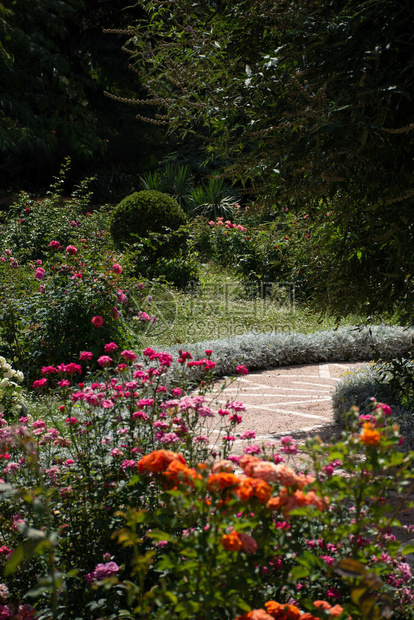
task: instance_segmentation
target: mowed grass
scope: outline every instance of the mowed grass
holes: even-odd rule
[[[156,325],[148,325],[144,332],[139,334],[139,344],[144,347],[149,346],[168,346],[221,338],[227,338],[253,331],[264,333],[272,331],[279,332],[295,332],[306,333],[348,325],[356,325],[362,322],[361,317],[349,317],[339,323],[327,315],[322,315],[296,300],[294,287],[287,282],[267,287],[269,295],[260,297],[260,288],[249,286],[246,294],[246,289],[231,271],[212,264],[203,264],[200,269],[201,273],[199,285],[189,284],[185,293],[158,283],[151,283],[150,292],[154,300],[149,310],[159,319]]]

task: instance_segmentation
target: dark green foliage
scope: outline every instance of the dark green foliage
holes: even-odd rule
[[[115,243],[120,246],[132,244],[140,238],[146,238],[151,232],[160,233],[165,232],[166,228],[177,230],[186,223],[186,217],[183,211],[175,200],[166,194],[156,191],[145,190],[133,194],[123,199],[114,210],[110,219],[110,233]]]
[[[170,258],[162,258],[157,261],[152,271],[152,277],[162,278],[174,286],[185,291],[191,290],[194,284],[199,282],[199,278],[197,256],[193,254],[185,254],[181,252]]]
[[[0,155],[1,162],[0,181],[3,190],[23,188],[41,190],[49,184],[51,176],[56,173],[63,157],[72,156],[71,178],[78,179],[88,174],[98,174],[105,187],[96,192],[99,198],[114,200],[117,193],[121,174],[138,172],[137,166],[148,167],[154,135],[159,146],[162,142],[159,129],[136,123],[134,110],[106,97],[105,92],[111,84],[112,92],[128,97],[131,93],[125,86],[131,78],[126,56],[121,47],[127,35],[103,33],[104,28],[125,28],[142,14],[138,8],[126,8],[124,0],[15,0],[0,4]],[[123,179],[122,188],[129,186]],[[135,90],[140,89],[138,82],[134,86]]]
[[[384,298],[389,308],[403,300],[402,318],[412,318],[414,258],[414,111],[414,11],[412,3],[393,0],[306,2],[259,0],[215,4],[185,0],[166,4],[148,0],[143,3],[149,21],[142,20],[131,44],[138,64],[146,67],[147,82],[154,106],[159,103],[174,130],[204,139],[209,159],[228,160],[227,173],[253,189],[265,201],[284,200],[290,207],[307,215],[315,229],[324,229],[313,236],[312,282],[322,304],[336,311],[341,304],[366,306],[371,311],[382,311]],[[324,222],[328,211],[334,211],[333,226]]]

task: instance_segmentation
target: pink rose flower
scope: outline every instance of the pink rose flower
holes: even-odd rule
[[[77,248],[71,245],[68,245],[66,248],[66,252],[69,254],[75,255],[77,252],[78,251]]]
[[[47,384],[47,379],[45,378],[41,378],[43,379],[35,380],[33,383],[33,389],[41,388],[46,386]]]
[[[95,327],[101,328],[104,323],[104,321],[103,317],[98,315],[99,316],[94,316],[91,321]]]
[[[122,268],[118,263],[114,263],[112,267],[112,271],[117,274],[120,275],[122,272]]]
[[[246,375],[248,374],[248,370],[246,366],[244,365],[239,365],[237,366],[236,367],[236,373],[242,375]]]
[[[112,342],[104,345],[104,349],[105,353],[109,353],[114,352],[116,351],[118,347],[115,342]]]
[[[137,359],[137,356],[133,351],[127,350],[125,350],[121,352],[121,356],[128,360],[135,361],[133,360]]]
[[[53,240],[49,243],[49,247],[50,247],[55,250],[56,250],[60,248],[60,243],[58,241],[54,240]]]
[[[103,355],[105,356],[100,356],[97,361],[100,366],[103,367],[109,366],[112,362],[113,361],[111,357],[107,356]]]
[[[93,353],[88,351],[82,351],[80,354],[79,359],[82,361],[91,361],[93,358]]]

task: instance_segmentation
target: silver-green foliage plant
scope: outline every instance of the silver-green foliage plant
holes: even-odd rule
[[[213,349],[217,375],[232,375],[237,364],[244,364],[251,370],[260,370],[287,365],[345,361],[367,361],[379,357],[389,359],[402,355],[410,349],[414,330],[390,326],[380,325],[378,326],[358,328],[352,327],[321,331],[309,334],[268,332],[264,334],[251,332],[232,338],[225,338],[181,345],[179,347],[188,349],[194,357],[203,356],[206,349]],[[178,346],[167,349],[173,354],[178,351]]]

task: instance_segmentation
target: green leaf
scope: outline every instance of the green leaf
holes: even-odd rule
[[[366,575],[366,569],[364,565],[357,561],[352,559],[344,559],[339,561],[335,568],[335,572],[344,577],[349,578],[357,578]]]
[[[307,567],[303,566],[295,566],[290,572],[290,577],[294,580],[296,580],[309,576],[310,572],[310,571]]]
[[[151,530],[146,533],[147,537],[157,541],[165,540],[169,542],[176,542],[176,538],[169,534],[160,530]]]

